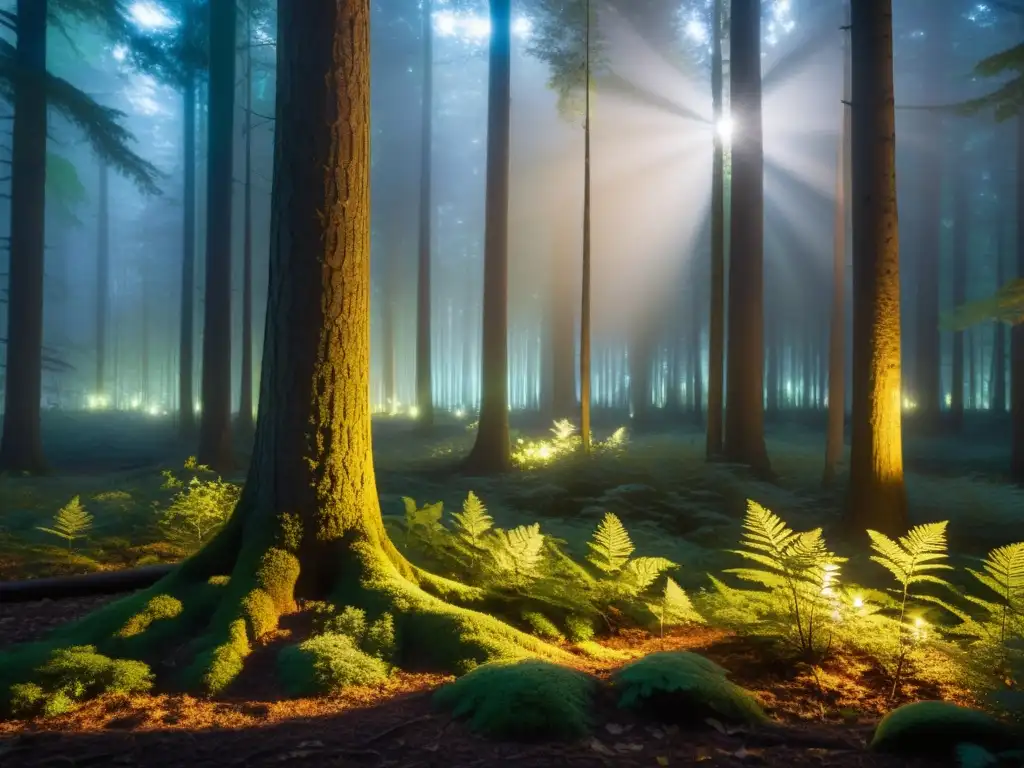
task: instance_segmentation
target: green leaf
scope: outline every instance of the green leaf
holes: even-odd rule
[[[627,531],[617,516],[611,513],[606,513],[588,543],[590,553],[587,558],[592,565],[606,574],[613,575],[619,572],[626,564],[634,548]]]

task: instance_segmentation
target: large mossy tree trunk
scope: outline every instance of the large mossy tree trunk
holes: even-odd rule
[[[198,456],[199,462],[219,472],[231,470],[233,463],[231,412],[231,375],[232,371],[231,332],[233,157],[235,75],[236,0],[210,0],[210,62],[206,242],[206,272],[202,358],[202,404]]]
[[[763,264],[764,226],[761,61],[761,0],[732,0],[730,26],[732,112],[738,133],[731,150],[731,187],[732,207],[728,280],[728,331],[724,447],[724,457],[730,461],[745,464],[761,473],[770,473],[770,465],[764,438],[764,268]]]
[[[421,138],[418,248],[417,302],[416,371],[416,404],[419,410],[417,420],[420,427],[427,428],[433,426],[434,417],[432,359],[432,346],[431,261],[432,253],[431,232],[433,205],[432,199],[433,93],[433,31],[432,0],[424,0],[422,8],[423,66],[421,105]]]
[[[46,74],[47,0],[17,0],[17,45],[14,57],[14,114],[12,122],[11,187],[6,368],[3,431],[0,440],[0,470],[20,472],[40,472],[46,469],[41,435],[42,348],[43,338],[47,108],[44,80]]]
[[[391,613],[398,638],[397,660],[455,672],[491,659],[537,655],[565,661],[570,656],[489,616],[452,605],[484,600],[482,591],[429,575],[412,566],[392,544],[385,531],[376,487],[371,442],[370,369],[370,251],[369,0],[280,4],[276,133],[267,330],[253,458],[239,503],[225,527],[198,553],[150,589],[109,606],[39,644],[17,647],[0,655],[0,684],[29,675],[48,650],[61,645],[95,644],[108,653],[161,658],[169,644],[182,648],[185,686],[214,693],[221,691],[239,674],[256,641],[275,630],[279,616],[294,610],[297,599],[330,599],[337,605],[360,607],[373,617]],[[158,594],[180,598],[185,608],[175,619],[151,624],[127,639],[119,629],[131,625]],[[230,574],[228,584],[209,578]]]
[[[466,468],[476,472],[501,472],[511,467],[508,406],[508,230],[510,135],[511,8],[509,0],[490,0],[491,33],[489,47],[487,166],[486,184],[481,387],[481,405],[476,441],[466,461]]]
[[[1010,401],[1012,430],[1011,447],[1010,476],[1013,482],[1024,486],[1024,323],[1018,323],[1010,330]],[[1024,277],[1024,114],[1019,114],[1017,118],[1016,147],[1017,151],[1016,164],[1016,232],[1017,236],[1016,255],[1016,269],[1018,277]]]
[[[846,521],[851,534],[861,535],[866,528],[893,536],[905,533],[908,526],[907,499],[904,485],[901,432],[900,283],[896,183],[891,0],[851,0],[852,120],[851,128],[853,232],[853,358],[850,481]]]
[[[191,439],[195,431],[195,411],[193,395],[194,377],[194,328],[196,209],[196,101],[197,97],[194,72],[190,70],[185,73],[182,91],[183,116],[183,213],[178,378],[178,426],[180,438]],[[186,24],[191,23],[191,2],[186,7]]]

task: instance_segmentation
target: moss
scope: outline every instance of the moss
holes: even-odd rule
[[[277,628],[279,616],[276,605],[270,595],[262,589],[253,589],[242,600],[241,609],[252,638],[257,640],[272,632]]]
[[[328,619],[325,623],[325,631],[344,635],[350,638],[356,646],[362,645],[367,629],[366,613],[361,609],[346,605],[340,612]]]
[[[451,711],[454,717],[467,717],[472,729],[490,738],[527,740],[553,738],[578,738],[590,729],[590,714],[596,681],[584,673],[559,665],[537,660],[522,660],[514,662],[492,662],[479,667],[460,679],[438,690],[433,699],[437,705]]]
[[[300,568],[299,562],[295,555],[282,549],[276,548],[269,548],[262,557],[256,575],[256,585],[261,588],[271,597],[279,615],[294,610],[294,588],[299,576]]]
[[[162,594],[154,596],[146,604],[144,609],[130,618],[118,633],[118,637],[125,638],[136,636],[144,632],[154,621],[166,620],[175,618],[183,612],[183,605],[181,601],[169,595]]]
[[[277,664],[278,674],[289,695],[308,695],[336,693],[347,687],[382,683],[387,678],[389,670],[384,662],[359,650],[350,637],[340,633],[328,632],[311,638],[297,645],[289,646],[280,651]]]
[[[303,533],[303,529],[300,517],[296,514],[285,513],[280,516],[280,528],[278,536],[278,541],[281,547],[289,552],[296,553],[300,549]]]
[[[245,619],[236,619],[230,623],[226,641],[204,651],[199,654],[186,673],[186,685],[190,685],[198,676],[201,688],[212,695],[224,691],[242,670],[245,659],[251,651]]]
[[[613,675],[612,683],[620,692],[619,707],[633,709],[652,707],[675,716],[698,722],[710,715],[732,721],[757,724],[768,719],[752,694],[728,680],[726,671],[711,661],[695,653],[668,651],[654,653],[625,666]]]
[[[565,625],[566,633],[570,640],[576,643],[586,642],[593,640],[595,633],[592,621],[587,617],[576,614],[570,614],[565,619]]]
[[[17,717],[30,717],[40,710],[45,702],[46,694],[40,685],[33,683],[20,683],[10,686],[10,712]]]
[[[62,691],[58,691],[45,699],[40,713],[44,718],[54,717],[66,714],[74,710],[76,703],[69,695]]]
[[[524,611],[521,616],[533,633],[538,636],[551,640],[562,642],[565,638],[554,623],[540,612],[534,611]]]
[[[212,586],[225,587],[230,583],[230,576],[224,575],[211,576],[206,583]]]
[[[923,701],[904,705],[891,712],[879,723],[870,745],[871,750],[908,755],[931,754],[950,754],[958,743],[969,742],[996,751],[1021,743],[1008,726],[983,712],[940,701]]]
[[[574,648],[588,657],[600,660],[613,661],[624,661],[630,658],[628,654],[603,646],[596,642],[592,641],[584,641],[575,644]]]
[[[391,613],[384,613],[373,622],[367,629],[362,646],[364,651],[368,654],[386,661],[393,660],[396,650],[396,637],[394,621]]]

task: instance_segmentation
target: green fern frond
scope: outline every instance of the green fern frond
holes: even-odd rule
[[[973,569],[967,569],[976,579],[998,595],[1007,606],[1019,606],[1024,600],[1024,541],[993,549],[982,562],[983,570],[979,572]]]
[[[947,521],[918,525],[896,541],[877,531],[868,530],[872,549],[877,554],[870,556],[872,560],[889,570],[905,592],[911,584],[926,582],[935,583],[949,587],[948,582],[934,576],[922,575],[924,571],[947,570],[952,569],[949,565],[938,561],[945,560],[947,556],[946,530]]]
[[[68,503],[57,512],[53,519],[53,527],[36,527],[41,531],[64,539],[68,544],[69,552],[74,541],[84,536],[92,527],[93,517],[81,503],[79,496],[74,496]]]
[[[536,579],[540,574],[540,567],[543,561],[543,555],[545,536],[541,533],[539,524],[535,523],[530,525],[523,525],[509,531],[502,529],[494,529],[490,550],[496,570],[511,577],[516,587],[522,587],[525,581]]]
[[[478,549],[482,547],[484,535],[493,528],[493,518],[489,515],[483,502],[471,490],[469,492],[461,512],[455,512],[452,516],[456,536],[466,544]]]
[[[639,557],[628,561],[620,573],[619,580],[635,597],[652,585],[662,573],[678,566],[667,558],[657,557]]]
[[[586,559],[595,567],[606,574],[612,575],[618,573],[627,563],[634,548],[628,533],[617,516],[612,513],[606,513],[594,533],[588,545],[590,552]]]
[[[651,613],[658,617],[662,630],[666,627],[678,626],[690,623],[705,623],[704,618],[698,613],[687,594],[670,576],[667,580],[659,603],[649,603],[647,606]]]
[[[794,533],[778,516],[756,502],[748,499],[747,504],[747,512],[744,522],[743,543],[751,549],[766,553],[777,561],[783,557],[798,534]]]

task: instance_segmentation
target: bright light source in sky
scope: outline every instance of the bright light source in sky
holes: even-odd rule
[[[148,29],[165,29],[175,25],[175,19],[167,13],[165,9],[156,3],[145,0],[139,0],[130,6],[129,11],[131,18],[138,26]]]
[[[733,119],[729,116],[724,116],[717,122],[716,130],[720,138],[725,141],[729,141],[733,135],[734,129],[734,124]]]
[[[119,62],[124,61],[127,56],[127,48],[122,45],[116,45],[112,51],[112,55],[115,60]]]
[[[434,19],[435,31],[442,37],[461,36],[476,40],[480,40],[489,37],[491,26],[489,18],[480,16],[471,16],[446,11],[435,14]],[[526,17],[519,17],[513,20],[512,30],[514,35],[523,38],[528,37],[532,30],[532,23]]]
[[[696,19],[691,19],[687,24],[685,30],[686,35],[691,39],[700,43],[706,43],[709,39],[709,31],[705,25],[700,21]]]

